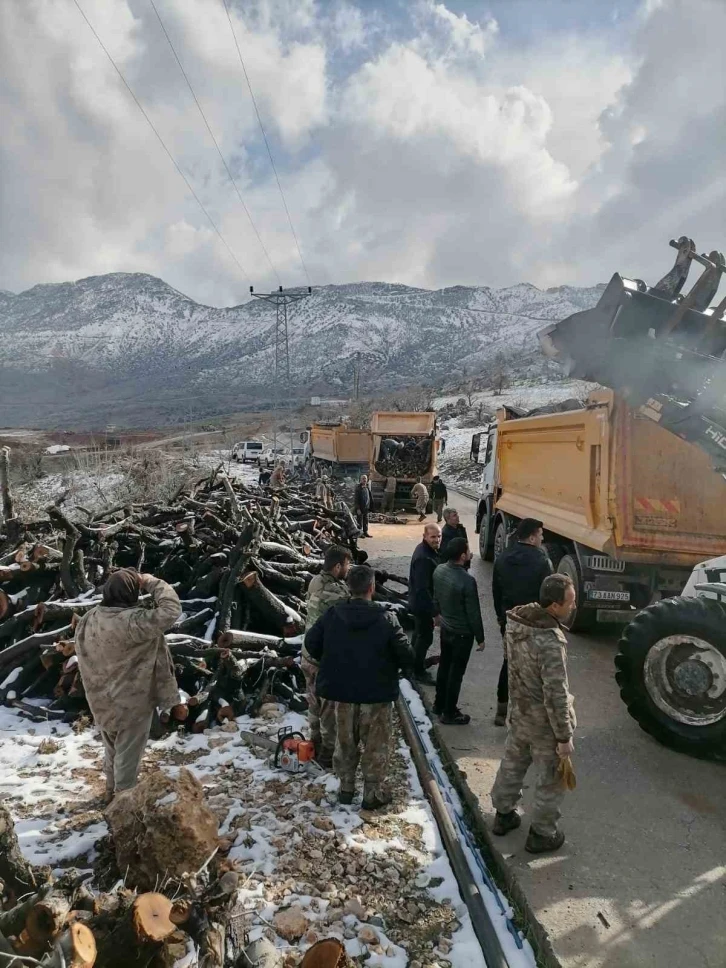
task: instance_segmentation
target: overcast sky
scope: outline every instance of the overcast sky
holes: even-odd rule
[[[654,282],[672,262],[669,237],[690,234],[701,251],[726,245],[726,92],[723,45],[726,34],[726,0],[448,0],[228,0],[236,33],[313,285],[378,279],[434,288],[459,284],[501,286],[526,281],[545,286],[605,282],[615,270]],[[245,300],[250,282],[259,290],[306,281],[256,119],[222,0],[154,0],[277,274],[273,272],[202,121],[149,0],[78,0],[243,268],[238,268],[198,206],[71,0],[1,0],[0,5],[0,287],[17,292],[40,282],[64,281],[112,271],[149,271],[200,301],[224,306]]]

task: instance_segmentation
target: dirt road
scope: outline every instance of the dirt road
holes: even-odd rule
[[[570,968],[724,968],[726,964],[726,921],[723,916],[726,899],[726,770],[722,765],[700,762],[662,748],[638,728],[621,703],[613,675],[617,636],[610,633],[569,637],[569,672],[579,720],[576,743],[577,790],[566,798],[562,816],[568,842],[554,855],[535,858],[523,851],[527,825],[497,842],[551,940],[563,967]],[[505,731],[492,726],[502,646],[490,598],[491,566],[475,558],[472,571],[479,583],[487,637],[487,650],[473,653],[462,692],[461,707],[473,717],[470,727],[440,727],[440,733],[486,813],[491,814],[489,794],[503,747]],[[409,554],[420,539],[420,525],[372,527],[373,538],[364,544],[373,562],[380,561],[389,570],[407,574]],[[474,503],[458,495],[454,501],[473,540],[474,536]]]

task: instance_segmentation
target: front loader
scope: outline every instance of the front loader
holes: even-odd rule
[[[612,388],[640,418],[652,420],[706,453],[715,473],[726,476],[726,297],[712,307],[726,266],[722,252],[698,255],[693,240],[683,237],[669,244],[678,251],[673,268],[654,286],[614,274],[596,306],[543,329],[538,336],[545,354],[563,364],[568,374]],[[616,677],[624,703],[642,728],[667,746],[698,757],[726,759],[726,557],[698,564],[682,595],[660,600],[643,609],[625,629],[616,659]],[[694,262],[703,270],[686,296],[681,294]]]

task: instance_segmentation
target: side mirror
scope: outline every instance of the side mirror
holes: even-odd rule
[[[473,435],[472,436],[470,455],[470,460],[474,463],[479,463],[479,457],[482,433],[478,433]]]

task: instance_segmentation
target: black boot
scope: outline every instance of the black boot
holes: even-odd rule
[[[467,725],[472,721],[470,715],[464,713],[457,709],[456,709],[453,714],[443,714],[440,718],[441,723],[445,725],[456,725],[460,726]]]
[[[502,836],[513,830],[521,826],[521,815],[515,810],[512,811],[505,813],[496,812],[494,823],[492,829],[492,833],[498,836]]]
[[[550,835],[542,835],[530,828],[524,849],[531,853],[541,853],[558,850],[565,843],[565,835],[563,831],[559,830],[554,834]]]
[[[361,809],[367,811],[376,811],[390,804],[393,798],[390,792],[383,793],[381,792],[375,793],[364,789],[364,794]]]
[[[497,702],[497,711],[494,720],[494,725],[500,727],[506,725],[506,721],[508,708],[508,703],[501,703]]]
[[[351,805],[354,799],[355,793],[354,791],[348,791],[340,789],[338,796],[338,800],[339,804],[344,805]]]

